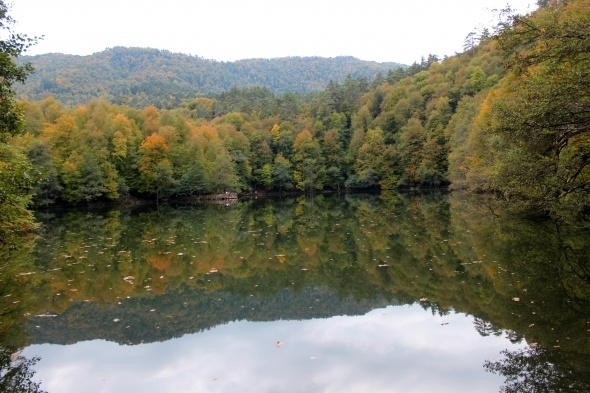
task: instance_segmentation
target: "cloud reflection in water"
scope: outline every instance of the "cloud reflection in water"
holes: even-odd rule
[[[27,356],[39,356],[43,359],[36,366],[36,378],[42,380],[42,387],[51,393],[84,392],[263,392],[452,392],[497,391],[503,378],[485,372],[482,367],[484,360],[493,358],[504,348],[516,349],[505,337],[479,335],[473,326],[473,317],[454,313],[442,317],[433,315],[418,306],[391,306],[359,316],[346,316],[298,321],[252,322],[232,322],[207,331],[163,342],[130,346],[97,340],[65,346],[46,344],[29,346],[23,353]]]

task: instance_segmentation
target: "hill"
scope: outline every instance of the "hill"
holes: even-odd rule
[[[54,53],[20,58],[20,62],[30,62],[37,70],[28,79],[24,86],[16,86],[19,97],[34,101],[51,95],[65,105],[78,105],[100,97],[114,103],[143,107],[153,104],[162,107],[176,107],[182,99],[201,94],[208,95],[220,93],[235,87],[263,86],[278,94],[287,92],[304,93],[325,89],[330,80],[342,82],[347,75],[357,78],[367,77],[370,81],[379,73],[384,73],[404,66],[397,63],[380,63],[360,60],[353,57],[324,58],[320,57],[293,57],[269,59],[249,59],[232,62],[221,62],[188,55],[155,49],[115,47],[89,56],[79,56]]]

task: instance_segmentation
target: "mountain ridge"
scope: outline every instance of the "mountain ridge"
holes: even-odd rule
[[[244,88],[257,86],[266,87],[275,94],[292,93],[308,93],[325,89],[330,81],[342,82],[347,76],[372,80],[378,74],[406,66],[393,62],[383,63],[361,60],[351,56],[326,57],[312,56],[307,57],[295,56],[268,59],[264,58],[243,59],[231,62],[220,61],[192,55],[151,48],[115,47],[86,56],[53,53],[21,57],[18,62],[30,62],[35,68],[35,73],[29,77],[25,84],[16,87],[18,98],[34,101],[50,96],[69,106],[84,104],[92,99],[103,98],[112,103],[141,107],[152,105],[163,107],[176,106],[184,99],[200,95],[218,94],[235,87]]]

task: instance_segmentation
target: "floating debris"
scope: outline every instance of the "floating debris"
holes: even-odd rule
[[[23,276],[32,275],[36,273],[37,272],[28,272],[24,273],[20,273],[15,276]]]

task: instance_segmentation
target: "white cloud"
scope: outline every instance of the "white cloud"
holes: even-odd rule
[[[416,307],[389,307],[356,317],[339,317],[303,321],[247,322],[233,322],[205,332],[163,342],[133,346],[124,346],[99,340],[67,346],[35,345],[24,350],[25,356],[39,356],[43,359],[35,366],[36,376],[43,381],[42,388],[52,392],[73,392],[82,390],[88,393],[106,391],[115,393],[132,391],[153,392],[173,391],[226,392],[304,392],[314,390],[326,392],[449,392],[496,391],[502,378],[484,372],[482,365],[484,360],[493,358],[502,350],[513,345],[502,337],[480,337],[473,326],[473,318],[458,314],[439,317]],[[277,341],[283,344],[275,347]]]

